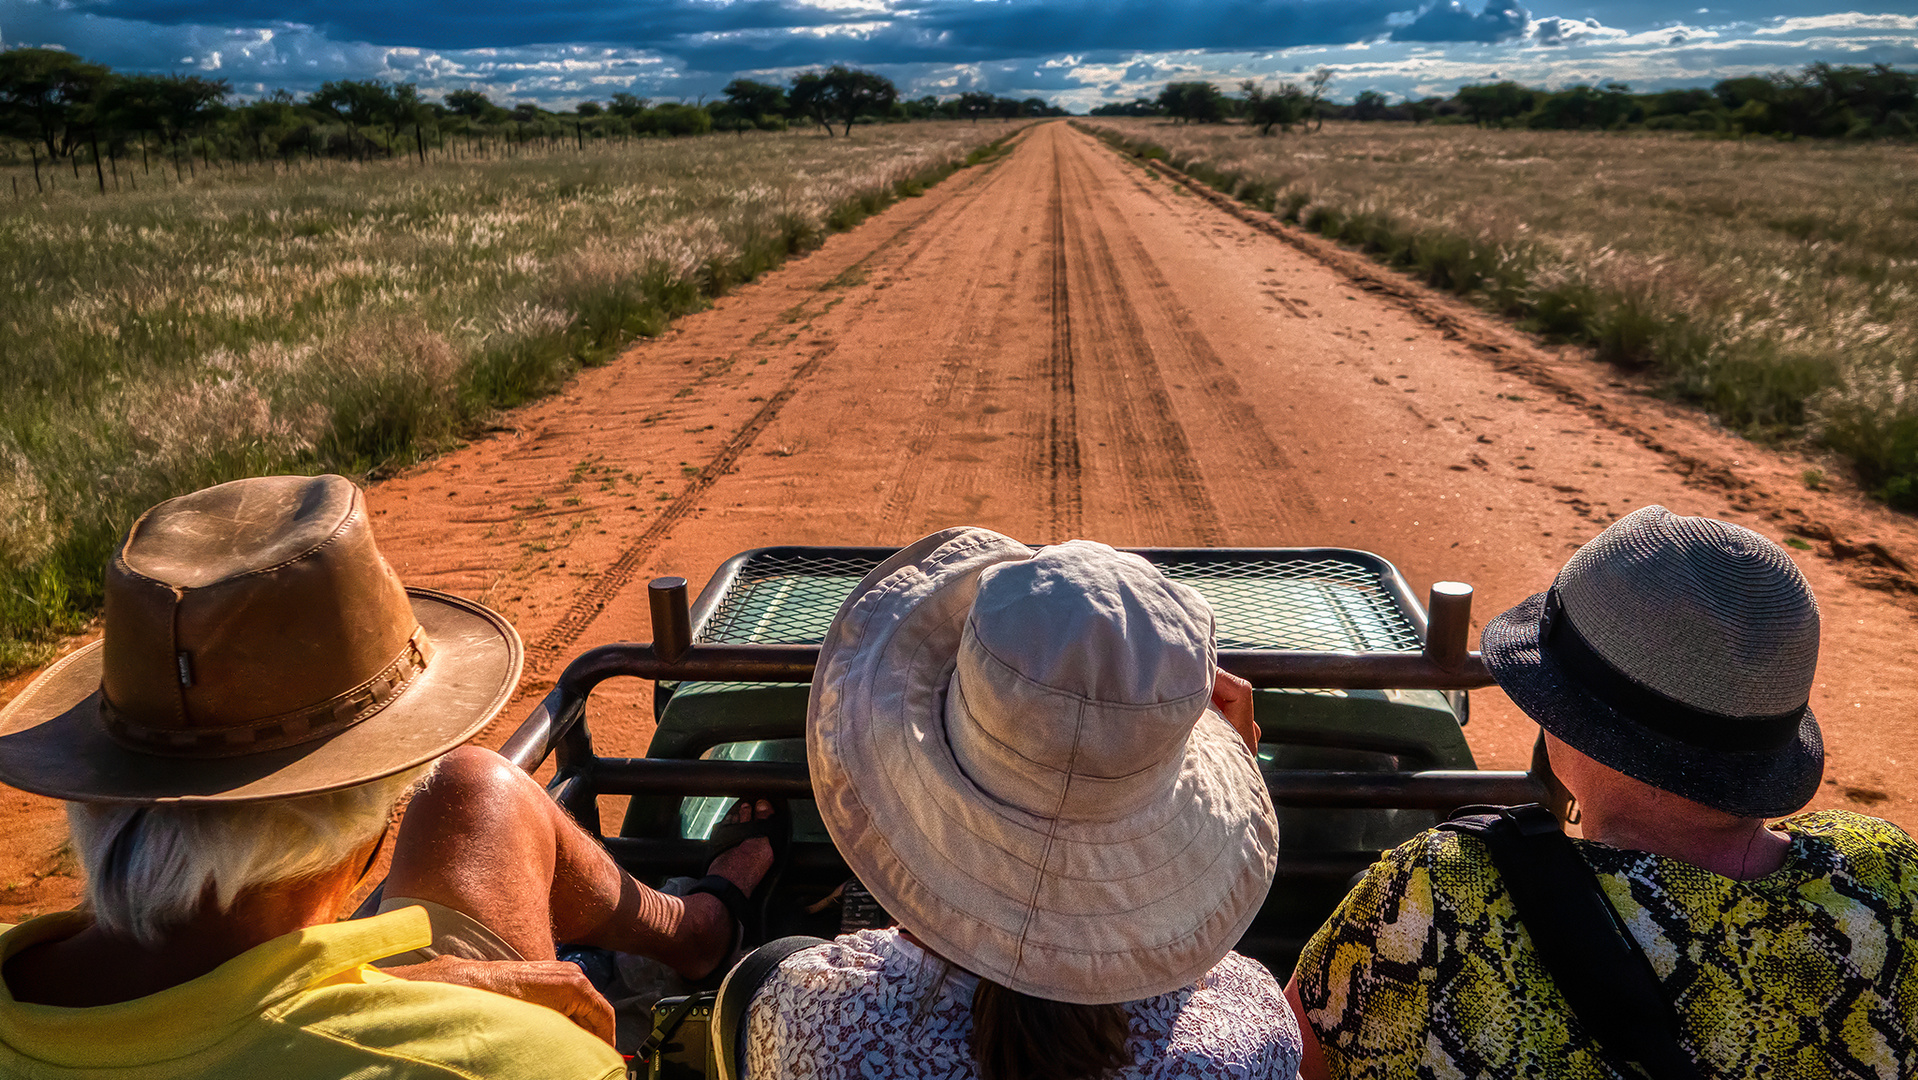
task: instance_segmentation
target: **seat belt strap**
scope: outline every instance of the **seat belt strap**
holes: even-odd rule
[[[745,1072],[746,1029],[752,1000],[780,963],[796,952],[826,942],[818,937],[795,935],[774,940],[755,949],[730,970],[719,988],[711,1025],[711,1033],[720,1080],[741,1080]]]
[[[1513,807],[1466,807],[1438,828],[1473,837],[1484,843],[1541,960],[1581,1025],[1611,1057],[1633,1063],[1651,1080],[1703,1080],[1703,1073],[1682,1047],[1679,1019],[1649,961],[1604,894],[1596,876],[1550,810],[1536,803]]]

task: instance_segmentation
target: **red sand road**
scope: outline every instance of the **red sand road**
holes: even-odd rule
[[[763,544],[903,543],[939,527],[972,522],[1038,543],[1084,535],[1119,545],[1354,546],[1384,554],[1422,591],[1440,578],[1474,583],[1478,621],[1545,587],[1568,553],[1616,517],[1647,503],[1726,518],[1810,547],[1793,551],[1821,596],[1826,638],[1815,702],[1830,749],[1819,806],[1849,806],[1918,826],[1918,790],[1901,781],[1917,754],[1914,613],[1918,613],[1918,526],[1848,491],[1808,492],[1799,477],[1808,462],[1724,435],[1694,413],[1651,400],[1575,351],[1546,351],[1471,308],[1123,158],[1064,123],[1030,129],[1006,160],[961,172],[573,382],[561,395],[509,415],[499,433],[372,489],[382,547],[407,582],[476,597],[508,613],[530,645],[523,696],[484,738],[496,746],[569,657],[596,643],[648,638],[644,582],[669,573],[700,583],[731,553]],[[1468,736],[1482,766],[1524,768],[1536,730],[1495,690],[1477,691]],[[640,753],[652,729],[647,687],[627,680],[596,694],[591,723],[602,750]],[[37,845],[58,831],[48,805],[20,798],[4,810]],[[15,911],[49,906],[72,888],[60,873],[7,891]],[[12,880],[49,865],[20,851]]]

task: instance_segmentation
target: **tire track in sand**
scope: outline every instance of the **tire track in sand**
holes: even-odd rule
[[[1052,337],[1044,368],[1050,396],[1045,462],[1049,475],[1051,535],[1058,540],[1082,535],[1084,522],[1078,408],[1074,371],[1070,278],[1066,255],[1064,178],[1059,141],[1055,136],[1053,147],[1053,185],[1048,209],[1051,283]]]
[[[1082,197],[1067,201],[1061,226],[1070,243],[1069,278],[1076,269],[1080,284],[1070,294],[1084,313],[1086,337],[1102,346],[1086,365],[1076,367],[1075,392],[1088,391],[1098,427],[1117,454],[1120,487],[1132,504],[1126,515],[1144,525],[1139,540],[1155,544],[1186,543],[1201,546],[1223,546],[1226,537],[1222,518],[1211,498],[1187,433],[1179,422],[1153,349],[1153,340],[1134,311],[1109,236]],[[1062,164],[1069,160],[1075,197],[1098,187],[1083,162],[1062,157]]]
[[[722,477],[735,469],[741,458],[776,419],[784,408],[837,348],[829,342],[793,370],[784,383],[712,456],[683,489],[608,567],[579,592],[561,616],[526,649],[528,673],[546,673],[646,565],[654,551],[672,530],[696,511],[700,501]],[[941,237],[991,188],[992,174],[982,182],[975,173],[966,188],[928,217],[908,223],[842,272],[842,277],[859,272],[881,255],[924,236],[920,243],[908,246],[901,266],[910,266],[933,249]],[[941,218],[933,228],[926,227]]]

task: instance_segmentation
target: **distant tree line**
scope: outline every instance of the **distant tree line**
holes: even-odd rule
[[[1918,73],[1882,65],[1845,67],[1816,62],[1795,73],[1779,72],[1723,80],[1710,87],[1635,93],[1625,83],[1580,84],[1556,91],[1529,88],[1511,81],[1461,86],[1450,98],[1434,96],[1394,104],[1376,90],[1361,91],[1349,105],[1323,100],[1332,72],[1321,68],[1304,86],[1285,81],[1272,88],[1249,81],[1240,84],[1243,97],[1234,97],[1208,82],[1170,82],[1156,98],[1099,106],[1092,115],[1161,116],[1192,123],[1243,122],[1258,125],[1263,133],[1322,124],[1324,119],[1460,123],[1499,128],[1594,130],[1650,129],[1796,137],[1907,138],[1918,136]]]
[[[0,140],[17,140],[13,156],[32,160],[36,185],[43,167],[62,162],[78,177],[84,161],[107,191],[109,168],[117,186],[122,162],[138,161],[142,173],[171,166],[178,175],[231,162],[323,157],[360,160],[443,154],[489,155],[615,139],[695,135],[715,131],[784,130],[793,124],[817,124],[829,134],[848,133],[861,122],[1065,115],[1041,99],[1012,100],[983,93],[901,100],[894,83],[877,73],[837,65],[797,75],[785,86],[738,78],[725,87],[722,99],[710,103],[652,102],[629,93],[614,93],[607,102],[585,101],[569,111],[553,111],[532,103],[497,105],[478,89],[452,91],[440,102],[423,99],[416,84],[374,80],[338,80],[300,98],[282,89],[253,100],[235,100],[229,81],[196,75],[121,73],[58,49],[17,48],[0,51]]]

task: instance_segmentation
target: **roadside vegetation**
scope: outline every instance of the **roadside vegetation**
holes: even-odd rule
[[[200,75],[121,73],[56,48],[0,48],[0,166],[15,166],[0,197],[31,198],[88,188],[103,196],[197,179],[200,173],[262,165],[283,171],[314,160],[482,160],[715,132],[779,131],[816,124],[827,135],[850,134],[854,126],[936,119],[972,121],[1065,115],[1041,99],[1012,100],[981,92],[903,99],[891,81],[876,73],[839,65],[795,74],[787,85],[735,78],[712,103],[654,102],[623,92],[554,111],[531,102],[498,105],[477,89],[455,90],[438,101],[423,98],[415,84],[370,80],[334,80],[301,97],[280,89],[243,101],[233,96],[229,82]]]
[[[1326,120],[1464,123],[1479,127],[1527,130],[1658,130],[1699,132],[1735,137],[1766,135],[1793,138],[1918,138],[1918,73],[1879,64],[1868,67],[1814,63],[1797,72],[1778,72],[1725,79],[1713,85],[1636,93],[1625,83],[1577,84],[1554,90],[1527,87],[1514,81],[1462,85],[1450,96],[1433,95],[1392,103],[1378,90],[1360,90],[1348,105],[1330,101],[1326,92],[1335,72],[1323,67],[1301,83],[1284,80],[1270,84],[1241,81],[1239,98],[1206,81],[1170,82],[1154,97],[1093,108],[1094,117],[1162,117],[1185,123],[1219,123],[1235,119],[1260,127],[1262,135],[1303,126],[1314,130]]]
[[[775,132],[551,148],[514,157],[436,162],[317,160],[286,171],[264,166],[199,172],[199,178],[102,197],[82,190],[0,205],[0,568],[0,675],[45,660],[56,635],[82,627],[98,606],[101,567],[134,515],[159,499],[237,477],[278,471],[367,473],[407,462],[485,427],[494,411],[550,392],[581,364],[605,362],[617,349],[886,205],[993,153],[1012,123],[873,126],[850,139]]]
[[[1599,358],[1646,375],[1672,397],[1701,406],[1730,427],[1758,439],[1794,441],[1828,448],[1852,462],[1865,486],[1896,507],[1918,511],[1918,148],[1904,142],[1822,142],[1480,128],[1462,125],[1330,123],[1314,134],[1261,139],[1255,127],[1100,117],[1091,129],[1134,155],[1162,159],[1215,189],[1320,234],[1354,245],[1439,287],[1466,294],[1552,339],[1593,345]]]

